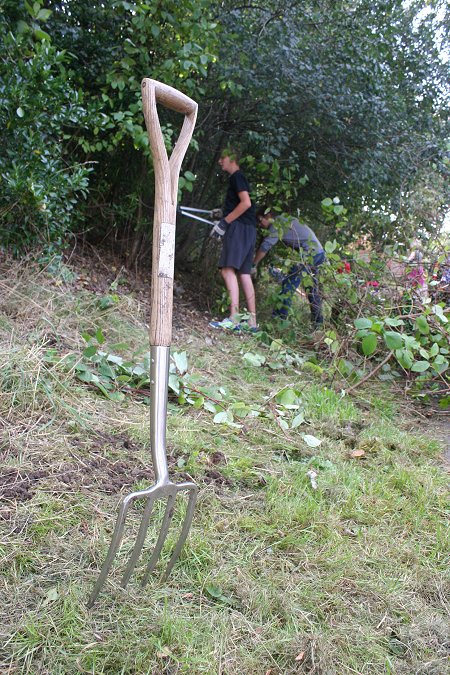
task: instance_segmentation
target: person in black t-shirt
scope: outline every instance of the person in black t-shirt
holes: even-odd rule
[[[219,164],[223,171],[229,174],[229,183],[223,209],[223,217],[218,226],[217,232],[224,231],[222,249],[219,261],[219,268],[230,297],[230,316],[227,326],[222,322],[210,322],[213,327],[234,327],[238,325],[239,305],[239,283],[242,287],[249,315],[248,328],[256,330],[256,308],[254,287],[251,276],[251,271],[256,240],[256,219],[255,208],[251,201],[249,183],[239,167],[239,157],[236,151],[228,148],[222,151]]]

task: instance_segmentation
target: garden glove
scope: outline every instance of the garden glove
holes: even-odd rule
[[[228,223],[222,218],[221,220],[215,221],[213,227],[210,232],[210,236],[213,238],[218,239],[222,238],[225,233]]]

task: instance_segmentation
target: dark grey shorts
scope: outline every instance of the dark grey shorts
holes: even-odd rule
[[[219,261],[219,268],[228,267],[234,268],[238,272],[242,274],[250,274],[254,256],[254,251],[256,240],[256,227],[249,225],[243,224],[238,219],[229,224],[223,238],[223,242],[222,249]]]

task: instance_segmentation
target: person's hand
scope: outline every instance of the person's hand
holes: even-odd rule
[[[225,233],[228,224],[224,218],[221,219],[217,221],[215,221],[213,227],[210,232],[210,237],[218,239],[222,238]]]
[[[222,219],[223,215],[223,210],[220,208],[216,208],[211,211],[211,216],[209,217],[216,219]]]
[[[251,269],[250,274],[252,279],[256,279],[257,275],[257,266],[255,265],[253,265]]]

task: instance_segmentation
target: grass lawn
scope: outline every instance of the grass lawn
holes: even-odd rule
[[[192,478],[201,488],[190,537],[168,582],[162,583],[156,575],[144,589],[139,584],[163,508],[158,508],[139,567],[124,591],[119,582],[143,512],[138,504],[127,522],[126,536],[115,565],[93,609],[85,605],[108,548],[120,496],[153,484],[149,444],[149,408],[144,396],[128,394],[118,401],[105,398],[95,386],[76,377],[86,343],[81,336],[101,330],[107,349],[136,360],[148,349],[146,297],[123,272],[63,267],[53,270],[2,260],[0,288],[0,399],[2,423],[0,442],[0,546],[1,580],[0,673],[190,674],[271,675],[295,673],[338,674],[442,674],[448,671],[448,533],[446,517],[448,477],[442,467],[443,446],[435,439],[433,421],[386,386],[366,384],[353,399],[335,390],[317,368],[294,358],[270,368],[270,349],[255,337],[209,330],[207,317],[186,304],[175,308],[174,352],[187,351],[189,371],[199,386],[223,391],[224,405],[232,404],[235,414],[228,424],[214,422],[214,412],[170,399],[167,427],[170,474],[176,482]],[[167,560],[186,506],[180,497],[162,561]],[[287,404],[280,392],[295,390],[295,403]],[[256,366],[255,354],[266,361]],[[411,423],[420,422],[412,434]]]

